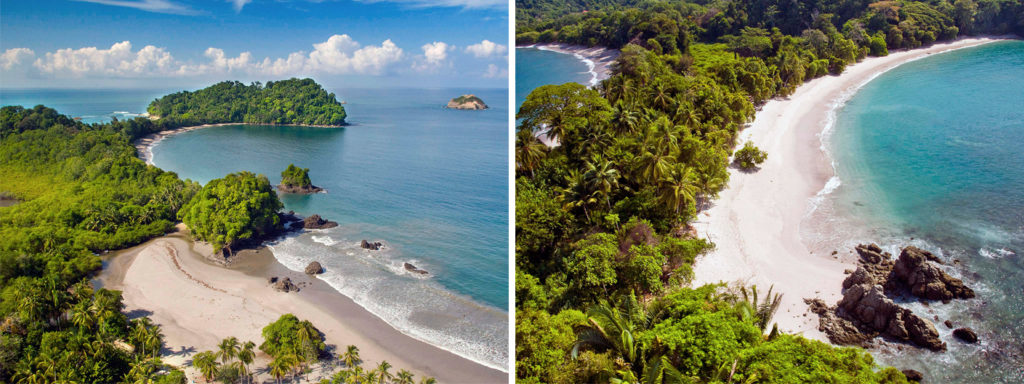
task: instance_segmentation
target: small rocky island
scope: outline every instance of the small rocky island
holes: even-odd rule
[[[470,94],[457,97],[450,100],[446,107],[450,109],[471,110],[484,110],[490,108],[480,98],[471,94]]]
[[[277,187],[279,191],[287,193],[309,194],[323,192],[322,188],[312,185],[311,181],[308,175],[309,169],[296,167],[294,164],[290,164],[281,174],[282,178],[281,184]]]

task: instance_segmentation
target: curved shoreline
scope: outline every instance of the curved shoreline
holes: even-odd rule
[[[507,383],[508,374],[485,366],[402,333],[331,287],[326,282],[289,269],[280,263],[265,247],[242,252],[230,267],[222,267],[207,259],[208,247],[188,240],[184,233],[178,232],[151,240],[139,246],[120,251],[108,258],[98,280],[106,288],[122,290],[127,312],[149,315],[165,334],[164,361],[184,367],[189,375],[198,381],[198,374],[189,365],[190,357],[199,351],[215,349],[220,340],[229,336],[260,342],[260,330],[283,313],[291,313],[316,325],[325,336],[327,343],[341,349],[350,344],[358,346],[367,365],[386,360],[398,369],[409,369],[421,377],[430,375],[442,382]],[[287,276],[302,289],[298,292],[276,292],[266,281],[271,276]],[[307,377],[313,383],[330,373],[317,370]],[[258,352],[256,366],[265,366],[271,358]],[[259,378],[270,379],[264,370],[257,370]]]
[[[698,231],[717,244],[715,250],[699,259],[694,267],[694,285],[722,282],[775,286],[775,292],[783,293],[782,303],[775,318],[781,330],[828,342],[827,337],[817,329],[817,319],[809,314],[804,298],[819,298],[830,304],[841,299],[841,282],[845,277],[844,270],[853,266],[827,249],[809,249],[801,237],[800,227],[816,206],[815,202],[839,185],[826,143],[834,123],[836,111],[861,87],[892,68],[927,56],[1006,39],[1000,38],[969,38],[908,51],[892,52],[887,56],[869,58],[850,66],[840,76],[827,76],[804,83],[787,99],[773,99],[763,106],[749,127],[742,131],[740,143],[752,141],[768,153],[768,159],[759,171],[747,174],[730,169],[730,183],[710,209],[700,215],[694,225]]]
[[[515,48],[531,48],[571,55],[582,61],[588,66],[588,71],[591,75],[591,79],[588,86],[592,88],[596,86],[600,81],[607,79],[611,75],[611,71],[610,67],[617,58],[620,52],[617,50],[601,47],[589,47],[560,43],[550,43],[548,44],[535,44],[518,46]]]
[[[137,156],[147,164],[154,166],[152,148],[165,138],[171,136],[204,128],[223,126],[240,125],[279,126],[302,127],[329,128],[342,128],[349,125],[320,125],[298,124],[282,124],[260,123],[222,123],[206,124],[195,126],[181,127],[149,134],[138,139],[132,143],[136,148],[137,152]]]

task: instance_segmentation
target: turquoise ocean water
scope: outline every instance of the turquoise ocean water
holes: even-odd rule
[[[947,262],[944,269],[977,290],[977,299],[924,305],[913,300],[904,300],[905,305],[934,323],[949,347],[948,353],[888,348],[874,354],[885,364],[922,371],[929,382],[1024,382],[1024,221],[1024,41],[997,43],[935,55],[902,65],[867,83],[836,111],[834,127],[825,136],[824,145],[834,161],[837,177],[829,184],[834,190],[824,196],[802,233],[810,242],[845,250],[860,242],[877,242],[895,255],[900,247],[912,244],[937,253]],[[952,337],[952,330],[941,324],[948,319],[957,327],[969,326],[979,333],[980,344],[965,344]]]
[[[568,82],[575,82],[585,85],[589,85],[592,75],[584,62],[572,55],[533,48],[516,48],[516,77],[515,81],[516,99],[516,108],[518,109],[532,90],[538,87],[549,84],[562,84]]]
[[[280,182],[280,173],[290,162],[309,169],[314,184],[329,190],[325,194],[281,196],[286,208],[303,215],[317,214],[340,223],[339,227],[290,236],[270,245],[276,258],[290,269],[301,271],[314,259],[326,266],[322,279],[402,332],[497,369],[508,370],[508,187],[507,90],[473,90],[492,108],[484,111],[459,111],[442,108],[448,100],[466,90],[367,90],[329,89],[345,102],[351,126],[341,128],[277,127],[241,125],[214,127],[168,136],[153,147],[153,164],[202,183],[226,174],[244,170],[267,175],[273,184]],[[138,90],[112,96],[84,91],[27,91],[10,96],[4,91],[2,104],[67,105],[61,112],[72,115],[101,115],[107,110],[140,113],[153,97]],[[376,253],[359,248],[361,239],[384,241],[386,247]],[[414,276],[403,269],[404,261],[431,272],[428,278]]]

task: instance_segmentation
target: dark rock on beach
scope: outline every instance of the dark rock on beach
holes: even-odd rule
[[[908,369],[901,371],[907,379],[909,381],[917,382],[921,383],[923,379],[923,375],[921,372],[911,369]]]
[[[958,328],[953,331],[953,335],[957,338],[965,342],[970,343],[976,343],[978,340],[977,334],[969,327],[965,327],[963,328]]]
[[[330,221],[322,218],[319,215],[315,214],[308,217],[303,220],[303,228],[308,229],[319,229],[332,228],[338,226],[337,222]]]
[[[950,320],[946,320],[944,323],[944,324],[947,328],[951,329],[953,328],[953,324]]]
[[[364,239],[363,239],[360,244],[361,248],[371,250],[378,250],[384,245],[380,242],[370,242]]]
[[[312,261],[305,269],[305,273],[309,275],[313,275],[320,274],[324,272],[324,270],[320,263],[316,261]]]
[[[893,268],[892,274],[898,281],[906,286],[914,296],[930,300],[950,300],[955,298],[964,299],[974,298],[976,293],[970,288],[965,286],[961,280],[952,277],[928,261],[938,261],[938,258],[931,253],[909,245],[901,253]]]
[[[273,285],[274,289],[283,292],[293,292],[291,291],[297,292],[301,289],[297,286],[291,282],[290,278],[285,277],[276,281]]]
[[[428,272],[424,270],[418,268],[412,264],[407,262],[404,263],[404,268],[408,271],[415,273],[424,275],[428,274]]]

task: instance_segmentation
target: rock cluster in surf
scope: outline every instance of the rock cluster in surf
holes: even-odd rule
[[[946,303],[953,299],[967,299],[975,297],[975,293],[960,280],[948,275],[934,263],[941,264],[941,260],[930,252],[911,246],[904,248],[896,261],[876,244],[856,246],[860,265],[842,283],[843,297],[836,306],[830,307],[819,299],[806,300],[813,312],[819,315],[819,329],[827,334],[831,341],[838,344],[866,346],[877,335],[938,351],[946,351],[946,343],[941,340],[935,326],[928,320],[916,315],[893,301],[890,296],[910,295],[921,300],[940,300]],[[966,332],[961,332],[965,341],[972,338]]]
[[[364,239],[361,242],[360,247],[364,249],[371,250],[378,250],[384,245],[380,242],[370,242]]]
[[[324,219],[317,214],[309,216],[302,220],[302,228],[309,229],[323,229],[337,227],[339,223]]]

